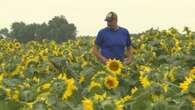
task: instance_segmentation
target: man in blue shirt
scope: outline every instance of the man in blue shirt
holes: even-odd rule
[[[104,63],[105,65],[109,58],[110,59],[115,59],[119,60],[125,65],[131,64],[132,58],[131,41],[129,37],[129,33],[127,29],[124,28],[117,25],[117,20],[118,22],[117,15],[117,14],[113,12],[109,12],[106,17],[105,21],[107,21],[107,27],[104,28],[99,31],[97,36],[95,40],[95,43],[93,47],[93,52],[98,59],[103,63]],[[124,58],[124,55],[126,48],[128,52],[128,57],[126,58]]]

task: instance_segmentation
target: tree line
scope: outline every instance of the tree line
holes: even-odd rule
[[[50,20],[49,19],[48,23],[36,24],[38,23],[27,24],[21,21],[22,22],[15,22],[11,24],[11,26],[10,31],[8,28],[4,28],[0,29],[0,37],[5,37],[13,39],[16,39],[21,42],[25,42],[23,43],[33,40],[44,40],[42,39],[54,40],[57,42],[63,42],[69,39],[75,39],[76,37],[76,26],[72,23],[68,23],[68,22],[65,17],[65,16],[60,15],[62,16],[56,16]]]

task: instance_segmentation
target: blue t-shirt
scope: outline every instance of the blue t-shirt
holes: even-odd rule
[[[129,47],[131,45],[131,41],[130,39],[128,30],[124,28],[120,27],[116,30],[112,30],[111,28],[107,27],[105,28],[104,28],[99,31],[97,36],[95,40],[95,44],[100,47],[102,55],[107,58],[116,59],[123,61],[124,57],[125,47]]]

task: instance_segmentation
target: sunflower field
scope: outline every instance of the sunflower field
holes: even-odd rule
[[[195,33],[185,29],[182,33],[173,28],[162,31],[151,29],[137,36],[131,36],[133,53],[133,60],[130,65],[125,66],[119,61],[114,59],[108,61],[106,65],[101,64],[95,57],[92,52],[92,48],[95,37],[83,37],[58,44],[54,41],[43,40],[41,41],[31,41],[25,44],[20,43],[16,40],[10,39],[0,39],[0,110],[195,110]]]

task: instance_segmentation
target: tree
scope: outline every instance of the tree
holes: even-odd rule
[[[23,22],[15,22],[11,25],[11,29],[10,36],[11,38],[15,38],[20,41],[23,41],[24,40],[24,36],[23,33],[25,32],[26,24]]]
[[[8,37],[9,35],[9,30],[6,28],[4,28],[0,30],[1,37],[5,36]]]
[[[51,20],[48,22],[49,31],[48,33],[48,37],[49,39],[53,39],[57,41],[58,42],[66,41],[68,39],[74,39],[76,35],[75,36],[76,30],[76,26],[75,28],[74,24],[68,24],[68,23],[64,16],[57,16],[55,17]]]
[[[11,25],[11,29],[10,33],[9,30],[7,28],[3,29],[1,29],[0,34],[2,34],[8,36],[12,38],[16,38],[19,41],[23,42],[27,42],[33,40],[40,40],[45,39],[54,40],[58,42],[63,42],[69,39],[73,39],[76,38],[76,29],[75,25],[71,23],[69,24],[67,20],[66,20],[64,16],[55,16],[55,17],[48,22],[49,23],[38,24],[34,23],[32,24],[28,24],[28,25],[23,22],[15,22]]]

